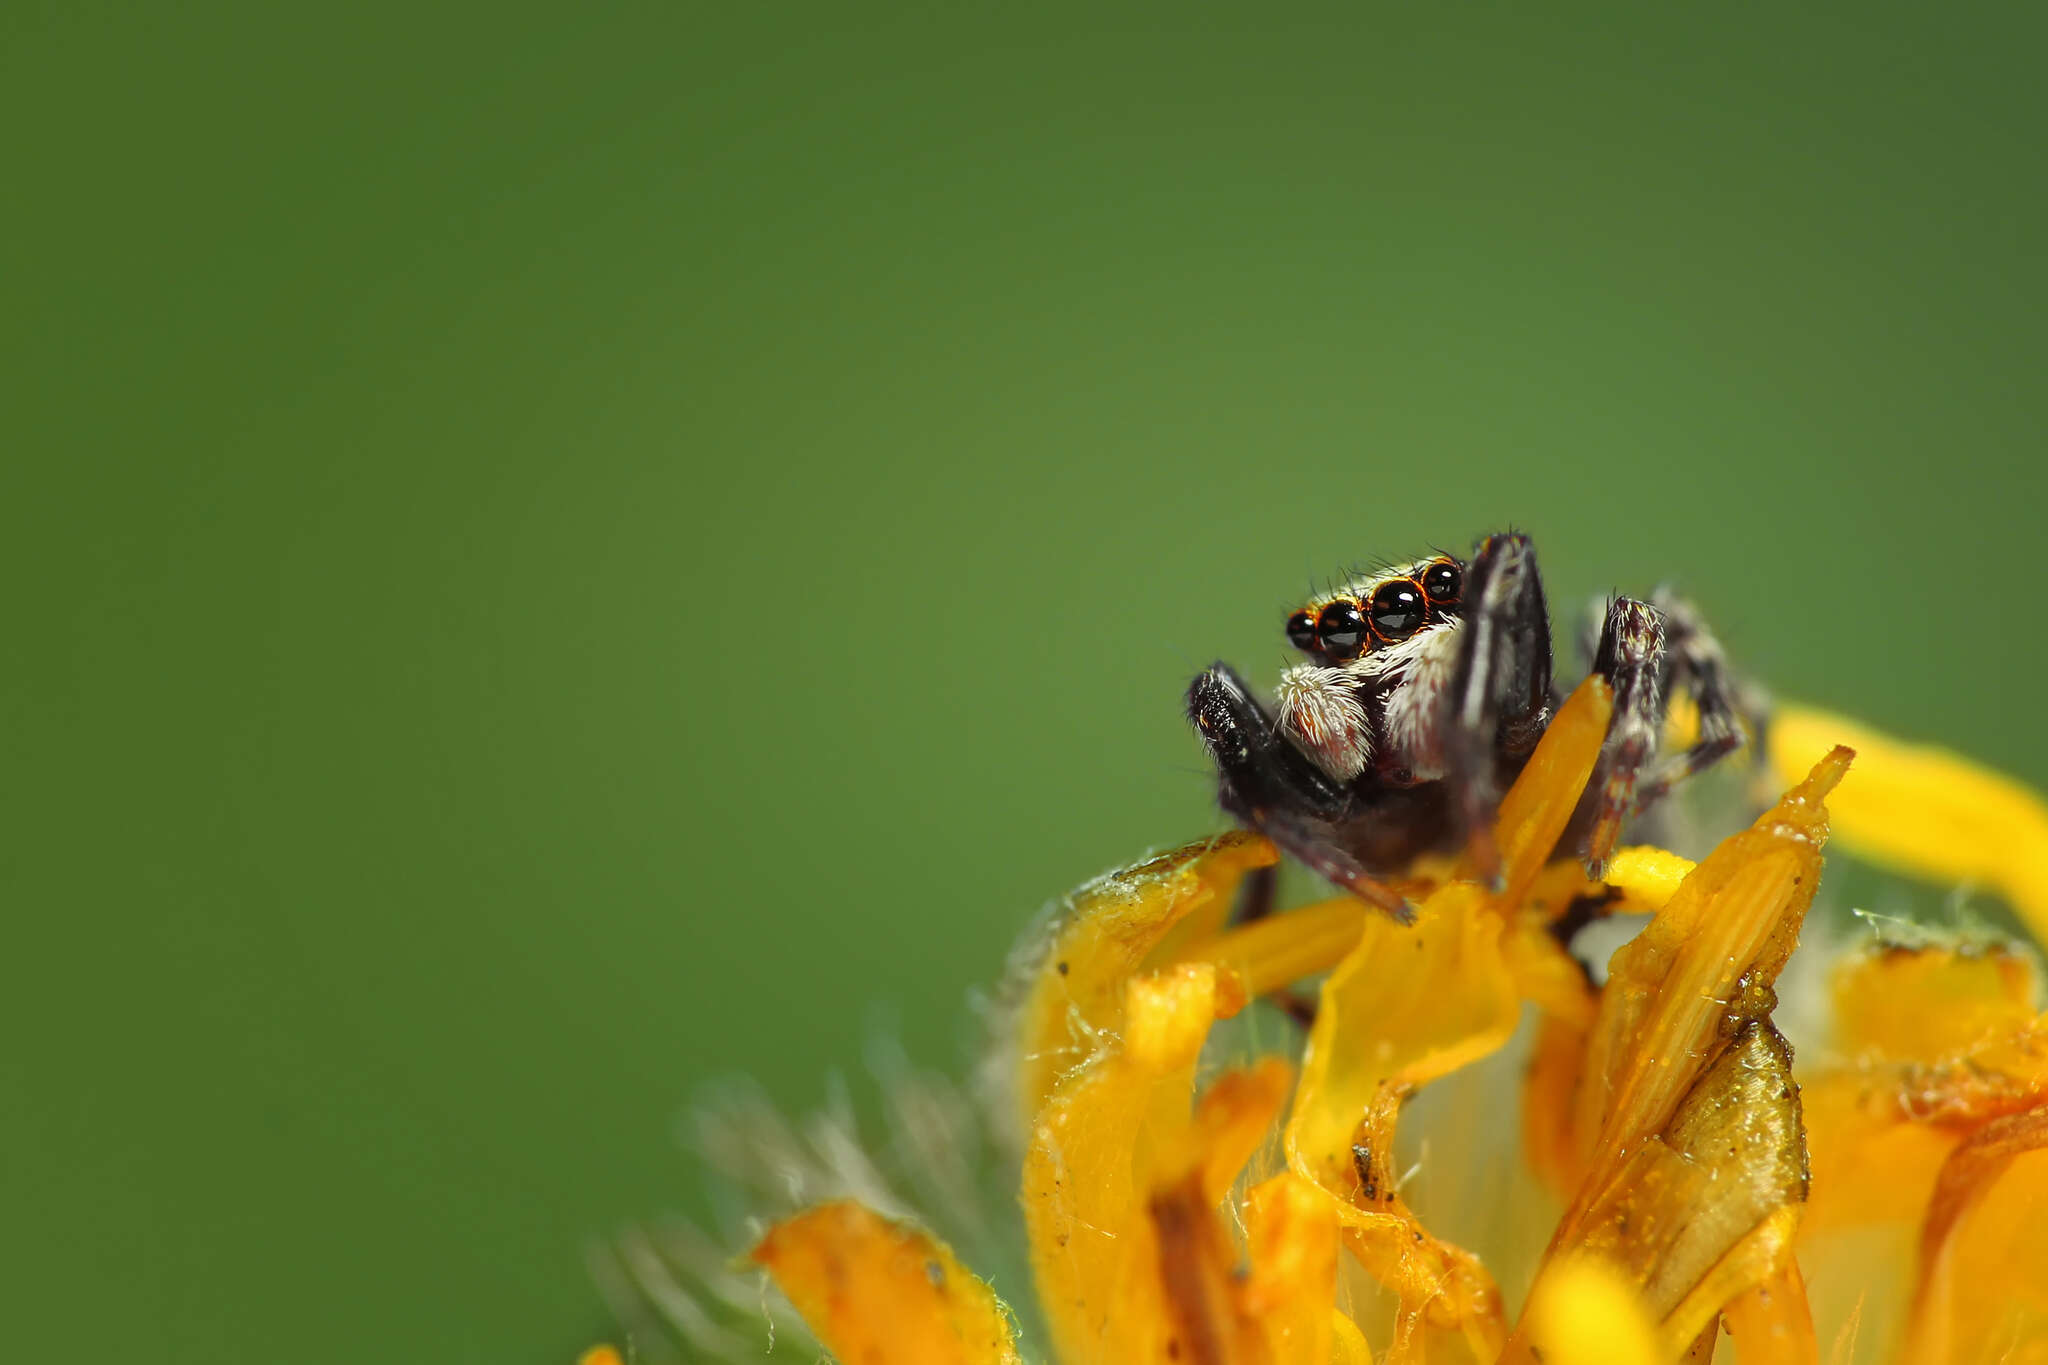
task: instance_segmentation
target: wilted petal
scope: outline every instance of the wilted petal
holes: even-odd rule
[[[1656,1322],[1663,1355],[1676,1355],[1708,1328],[1726,1303],[1783,1271],[1807,1186],[1806,1152],[1788,1050],[1768,1021],[1773,982],[1789,955],[1817,881],[1828,822],[1824,798],[1846,770],[1850,755],[1838,748],[1752,828],[1729,839],[1687,876],[1649,927],[1614,955],[1579,1088],[1576,1123],[1584,1177],[1540,1268],[1532,1302],[1541,1302],[1549,1279],[1591,1255],[1621,1274]],[[1527,1360],[1534,1321],[1526,1317],[1505,1358]],[[1562,1164],[1553,1133],[1550,1163]]]

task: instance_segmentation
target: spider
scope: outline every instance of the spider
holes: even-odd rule
[[[1382,876],[1405,869],[1419,855],[1467,843],[1483,878],[1499,880],[1490,824],[1501,793],[1525,764],[1561,699],[1553,687],[1550,619],[1533,547],[1522,534],[1500,534],[1481,539],[1468,562],[1443,554],[1353,580],[1291,613],[1285,634],[1310,660],[1283,671],[1271,713],[1228,665],[1218,662],[1192,681],[1187,709],[1216,767],[1222,808],[1323,877],[1408,924],[1415,910]],[[1600,763],[1561,846],[1579,848],[1593,877],[1601,873],[1625,819],[1653,804],[1679,782],[1730,755],[1764,728],[1763,701],[1731,676],[1716,640],[1689,605],[1660,588],[1648,602],[1618,596],[1605,603],[1591,651],[1592,667],[1613,686],[1614,713]],[[1669,696],[1683,686],[1698,711],[1698,735],[1690,748],[1653,768]]]

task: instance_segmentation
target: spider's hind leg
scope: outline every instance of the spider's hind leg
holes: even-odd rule
[[[1242,681],[1228,666],[1218,663],[1199,675],[1188,689],[1188,713],[1209,752],[1218,774],[1220,803],[1226,811],[1320,875],[1406,924],[1412,922],[1415,910],[1401,895],[1371,874],[1338,838],[1334,826],[1349,810],[1349,788],[1322,772],[1283,735]]]

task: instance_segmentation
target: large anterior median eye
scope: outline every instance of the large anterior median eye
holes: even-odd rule
[[[1411,580],[1394,580],[1380,585],[1372,595],[1369,612],[1372,627],[1375,634],[1388,641],[1398,641],[1407,638],[1423,625],[1427,618],[1427,606],[1421,588]]]
[[[1348,659],[1360,653],[1367,639],[1368,629],[1357,603],[1347,600],[1338,600],[1324,607],[1317,621],[1317,638],[1320,648],[1333,659]]]

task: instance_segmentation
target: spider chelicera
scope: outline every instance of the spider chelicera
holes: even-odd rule
[[[1466,561],[1444,554],[1356,579],[1294,611],[1286,625],[1287,639],[1310,659],[1282,672],[1271,712],[1227,665],[1218,662],[1193,680],[1187,710],[1216,765],[1222,808],[1331,882],[1408,923],[1415,911],[1382,877],[1405,869],[1419,855],[1469,842],[1482,876],[1498,876],[1489,826],[1500,794],[1525,764],[1561,699],[1553,687],[1550,619],[1533,548],[1521,534],[1485,537]],[[1578,850],[1597,877],[1628,817],[1657,801],[1677,783],[1735,751],[1764,725],[1762,701],[1732,678],[1717,642],[1688,604],[1661,589],[1647,602],[1618,596],[1604,605],[1591,664],[1614,688],[1614,712],[1600,762],[1561,846]],[[1682,687],[1699,712],[1696,741],[1659,766],[1656,755],[1669,697]]]

